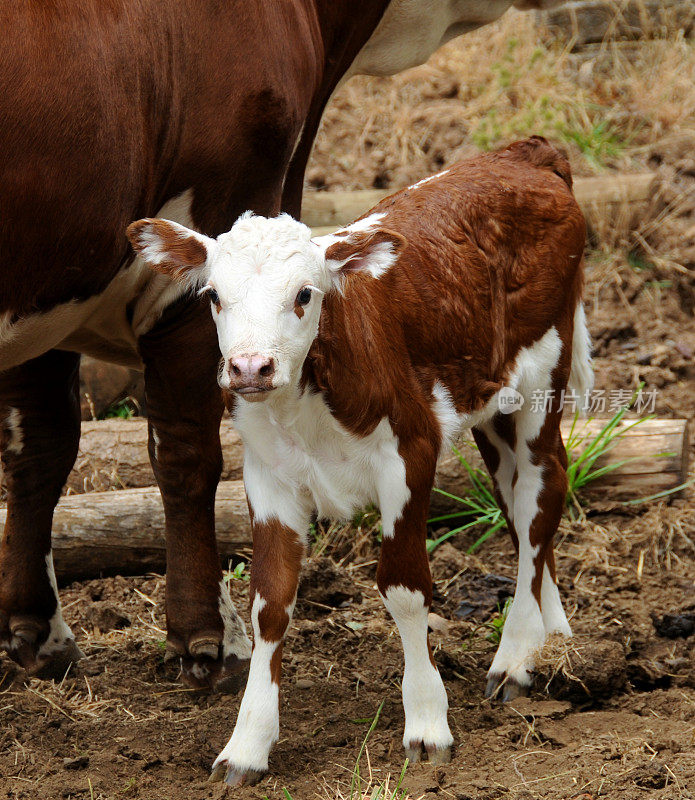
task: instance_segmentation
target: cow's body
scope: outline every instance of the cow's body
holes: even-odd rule
[[[277,698],[283,637],[294,606],[300,565],[312,515],[347,518],[370,502],[381,507],[383,538],[377,578],[380,593],[399,628],[405,652],[403,687],[406,751],[413,760],[424,747],[432,760],[447,760],[452,739],[447,722],[447,696],[427,645],[427,614],[433,595],[425,545],[427,513],[437,459],[463,426],[472,428],[519,551],[518,586],[499,649],[489,672],[488,693],[511,698],[530,686],[534,653],[551,633],[571,634],[555,582],[552,541],[564,505],[566,456],[559,431],[562,396],[573,371],[573,387],[583,395],[590,385],[588,342],[581,303],[584,220],[572,195],[568,161],[540,138],[462,163],[382,201],[364,218],[336,234],[311,241],[308,229],[285,216],[275,219],[243,218],[215,242],[158,221],[143,221],[131,227],[131,240],[155,268],[210,291],[224,364],[219,379],[230,395],[234,421],[245,443],[244,476],[254,532],[251,593],[254,646],[248,683],[233,736],[217,760],[217,772],[234,784],[254,779],[267,768],[267,755],[278,734]],[[511,389],[523,396],[525,404],[510,413],[499,399]],[[199,251],[194,261],[180,255],[182,241]]]
[[[0,551],[0,646],[35,674],[58,672],[79,653],[62,618],[51,572],[50,533],[53,508],[76,455],[79,438],[78,372],[80,352],[144,368],[151,428],[150,449],[166,512],[168,548],[167,608],[170,646],[183,657],[185,672],[193,682],[215,680],[225,660],[232,673],[249,655],[250,644],[222,586],[214,538],[213,499],[222,459],[217,434],[222,405],[214,378],[218,354],[206,307],[132,257],[122,231],[132,219],[157,212],[212,235],[222,232],[247,208],[270,215],[282,208],[298,215],[304,170],[325,102],[348,71],[385,73],[419,61],[447,37],[502,13],[511,2],[428,2],[374,0],[357,4],[345,0],[229,1],[191,0],[63,0],[17,3],[0,0],[0,351],[3,467],[8,494],[8,520]]]

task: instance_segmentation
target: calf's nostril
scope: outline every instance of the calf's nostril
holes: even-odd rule
[[[241,371],[239,367],[235,364],[231,364],[231,369],[234,375],[238,377],[241,375]]]
[[[259,373],[261,377],[270,377],[274,372],[274,367],[272,361],[265,364],[260,368]]]

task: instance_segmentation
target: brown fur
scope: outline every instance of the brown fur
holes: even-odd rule
[[[424,544],[426,514],[440,442],[439,428],[431,407],[433,385],[438,379],[450,391],[458,413],[478,411],[507,381],[520,350],[534,343],[551,327],[556,326],[564,346],[551,382],[557,394],[566,387],[571,363],[573,320],[582,285],[581,260],[585,234],[584,219],[571,192],[571,174],[566,157],[538,136],[453,166],[447,175],[413,190],[406,189],[384,200],[366,214],[386,213],[380,222],[391,236],[401,236],[408,242],[396,264],[378,280],[362,275],[347,276],[342,293],[327,296],[317,337],[304,368],[304,384],[323,392],[336,418],[357,435],[368,435],[386,415],[398,439],[412,496],[391,540],[384,540],[377,578],[382,594],[394,583],[421,590],[429,604],[431,585]],[[552,539],[562,511],[566,489],[564,450],[559,434],[560,410],[556,401],[531,449],[533,460],[546,466],[538,513],[530,532],[532,546],[540,545],[533,591],[539,603],[543,566],[546,560],[553,576]],[[494,476],[501,457],[482,429],[472,431],[490,473]],[[491,424],[512,452],[517,446],[514,416],[497,414]],[[349,241],[332,244],[327,255],[341,259],[349,257]],[[518,541],[512,518],[497,490],[515,547]]]
[[[257,594],[267,603],[260,612],[258,622],[261,637],[266,641],[279,643],[271,661],[271,674],[274,682],[280,684],[282,641],[290,619],[286,609],[293,604],[296,597],[299,575],[305,549],[296,532],[283,525],[276,518],[260,523],[254,520],[253,510],[249,506],[253,528],[253,558],[250,591],[250,601],[251,607]]]

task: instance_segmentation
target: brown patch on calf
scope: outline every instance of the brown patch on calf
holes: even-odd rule
[[[268,642],[279,642],[271,661],[272,680],[279,684],[280,678],[282,651],[282,641],[290,620],[287,610],[295,601],[301,565],[305,552],[305,547],[298,534],[275,518],[260,523],[255,520],[252,507],[249,503],[253,532],[253,555],[250,588],[250,607],[258,594],[266,603],[259,613],[258,622],[261,637]]]
[[[128,226],[126,233],[134,249],[147,260],[151,268],[176,280],[183,280],[188,270],[201,267],[205,264],[208,255],[206,246],[195,235],[185,235],[180,228],[163,219],[141,219]],[[146,259],[146,250],[154,245],[147,241],[148,237],[158,240],[157,248],[163,260],[154,261]]]

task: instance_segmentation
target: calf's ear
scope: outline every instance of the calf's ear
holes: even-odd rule
[[[371,231],[354,231],[344,235],[338,234],[313,240],[320,246],[325,245],[326,267],[339,279],[350,273],[365,272],[376,278],[382,277],[397,260],[401,252],[407,245],[406,239],[400,234],[386,229],[378,229]]]
[[[163,219],[141,219],[128,226],[126,233],[134,249],[152,269],[166,275],[179,282],[196,286],[208,279],[208,264],[217,245],[214,240],[189,229],[177,223]]]

